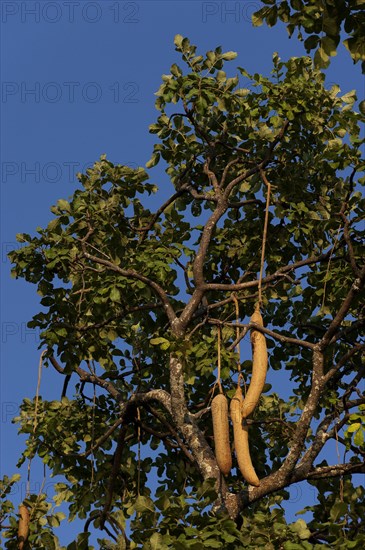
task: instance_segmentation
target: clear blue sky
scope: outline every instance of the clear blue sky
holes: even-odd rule
[[[6,253],[17,245],[14,235],[19,232],[34,233],[36,226],[45,226],[51,218],[50,207],[57,199],[70,197],[77,184],[75,174],[106,153],[110,161],[136,166],[145,164],[151,153],[154,137],[148,134],[148,126],[155,121],[154,94],[161,82],[161,74],[168,73],[172,63],[180,61],[173,47],[173,36],[178,33],[189,37],[202,53],[219,45],[240,55],[230,66],[241,65],[251,72],[270,73],[273,50],[284,59],[304,54],[303,46],[294,38],[289,40],[284,26],[254,29],[250,22],[251,14],[262,6],[260,1],[213,2],[140,0],[136,2],[110,1],[3,1],[1,5],[1,252],[1,441],[0,474],[12,475],[24,440],[17,435],[17,427],[10,422],[23,398],[35,394],[39,353],[37,332],[26,328],[26,323],[38,310],[38,299],[35,286],[10,279],[10,266]],[[342,46],[327,73],[327,82],[339,84],[344,93],[355,88],[362,94],[363,83],[359,65],[354,66]],[[43,372],[41,394],[48,399],[59,399],[62,381],[48,369]],[[71,542],[75,531],[72,526],[64,526],[60,537],[63,544]],[[153,182],[167,186],[165,174],[158,168],[151,173]],[[19,505],[25,488],[25,482],[17,486],[14,502]],[[34,491],[43,476],[35,469],[33,484]],[[293,494],[293,500],[304,500],[298,487]]]

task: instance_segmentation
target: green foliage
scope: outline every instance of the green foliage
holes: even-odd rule
[[[260,26],[265,21],[270,28],[275,25],[278,19],[285,22],[290,38],[296,28],[298,32],[298,39],[303,40],[307,52],[316,50],[314,60],[317,67],[324,68],[328,67],[331,57],[337,55],[337,48],[342,36],[346,35],[343,43],[348,50],[354,63],[361,61],[365,73],[365,21],[364,12],[365,4],[364,0],[352,0],[348,1],[328,0],[263,0],[264,7],[253,14],[252,19],[254,26]],[[308,36],[304,39],[303,32]]]
[[[350,448],[353,437],[353,442],[356,446],[361,447],[364,445],[365,433],[365,417],[364,413],[365,409],[365,405],[359,405],[359,412],[349,415],[349,423],[348,427],[345,432],[344,436],[347,443],[347,447]]]
[[[162,163],[172,183],[172,195],[164,195],[156,215],[150,209],[150,196],[158,191],[145,170],[111,164],[104,156],[79,177],[80,186],[69,200],[60,200],[51,208],[55,218],[35,236],[17,235],[22,247],[10,253],[14,275],[37,285],[42,309],[28,325],[39,328],[47,366],[55,368],[62,380],[71,375],[69,396],[53,401],[25,398],[17,421],[28,438],[20,463],[38,456],[57,479],[52,506],[43,495],[32,495],[27,502],[32,511],[30,548],[60,548],[52,531],[63,518],[52,507],[67,503],[70,518],[85,521],[84,531],[68,550],[88,548],[90,530],[104,530],[110,538],[98,540],[101,548],[189,549],[219,548],[306,549],[323,547],[360,548],[363,539],[355,517],[363,508],[363,491],[353,487],[347,475],[339,482],[331,474],[314,477],[312,470],[327,467],[318,461],[315,447],[322,439],[321,430],[344,446],[350,456],[349,471],[359,472],[363,402],[356,392],[363,368],[363,303],[355,290],[333,338],[324,347],[324,376],[336,369],[315,404],[302,438],[301,458],[313,451],[314,457],[304,476],[301,462],[281,486],[275,476],[298,439],[298,425],[308,412],[313,392],[313,348],[330,329],[361,267],[365,201],[359,190],[364,183],[359,125],[365,116],[354,109],[356,95],[353,90],[341,96],[338,86],[326,90],[323,76],[307,56],[284,62],[274,53],[272,76],[250,75],[241,67],[233,78],[224,71],[225,62],[235,59],[235,52],[222,52],[221,47],[200,56],[187,38],[177,35],[174,42],[183,66],[173,65],[157,92],[158,119],[149,129],[158,139],[146,168]],[[233,515],[211,476],[202,473],[214,447],[209,407],[216,378],[218,324],[221,328],[221,385],[229,398],[236,389],[238,360],[244,382],[250,382],[252,361],[238,356],[235,346],[236,333],[233,291],[239,300],[239,329],[246,328],[258,297],[257,286],[265,211],[266,185],[262,173],[272,185],[263,284],[264,323],[272,332],[267,338],[273,385],[267,383],[251,422],[251,455],[260,479],[272,477],[272,484],[259,498],[245,501],[252,494],[235,468],[226,479],[227,490],[241,499],[239,514]],[[287,524],[283,507],[289,496],[284,487],[306,479],[318,489],[319,504],[308,508],[313,519]],[[14,548],[17,520],[9,500],[4,500],[2,516],[10,516],[7,548]],[[173,387],[183,376],[181,408],[172,409]],[[172,375],[171,358],[183,364],[183,374]],[[5,495],[15,479],[3,481]],[[157,488],[151,488],[150,478],[157,479]],[[199,274],[199,257],[204,265]]]
[[[365,492],[363,486],[354,486],[350,479],[341,480],[335,479],[324,479],[314,483],[318,492],[318,504],[307,508],[302,512],[309,511],[313,514],[313,518],[310,524],[313,531],[323,535],[320,538],[326,543],[326,547],[344,549],[350,548],[359,549],[363,547],[365,540],[365,533],[361,524],[361,519],[365,511]],[[349,536],[350,532],[354,533],[353,537]]]
[[[14,505],[8,497],[10,496],[13,488],[15,484],[19,481],[21,477],[18,473],[9,478],[6,474],[0,481],[0,493],[1,497],[0,518],[0,526],[2,526],[6,520],[9,514],[11,514],[14,510]]]
[[[41,493],[37,495],[34,494],[24,499],[23,504],[28,508],[31,521],[29,525],[29,535],[25,547],[26,549],[31,548],[39,549],[44,548],[51,550],[62,550],[58,542],[57,538],[53,533],[53,529],[59,527],[60,523],[66,518],[65,514],[61,512],[54,512],[53,508],[51,503],[47,501],[47,495]],[[6,525],[3,535],[5,539],[9,539],[5,544],[5,548],[12,550],[18,547],[16,543],[18,530],[18,520],[13,514],[9,519],[9,525]],[[12,476],[11,485],[18,480],[20,476]],[[4,510],[4,506],[2,503],[2,510]],[[1,525],[4,524],[2,519]]]

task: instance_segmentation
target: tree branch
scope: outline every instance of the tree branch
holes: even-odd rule
[[[101,528],[104,528],[106,518],[109,511],[113,499],[114,489],[117,477],[120,472],[120,468],[122,457],[122,453],[124,445],[126,432],[127,429],[125,425],[121,427],[120,432],[118,437],[117,446],[114,454],[113,461],[112,470],[109,479],[108,487],[107,492],[106,499],[100,518]]]
[[[333,421],[337,413],[332,413],[324,418],[317,429],[317,431],[312,444],[306,451],[296,467],[296,471],[308,472],[312,466],[313,462],[320,452],[328,439],[330,439],[330,435],[326,432]]]
[[[337,477],[348,474],[361,473],[365,473],[365,462],[355,463],[339,464],[332,466],[327,466],[315,468],[309,472],[297,471],[293,471],[290,476],[283,476],[279,470],[270,475],[265,478],[260,480],[260,487],[251,487],[249,491],[244,491],[237,495],[233,495],[235,499],[237,515],[245,508],[246,508],[263,497],[276,492],[295,483],[309,479]]]
[[[365,473],[365,462],[360,463],[347,463],[327,466],[315,468],[306,474],[306,476],[301,479],[295,479],[295,481],[300,481],[303,479],[319,479],[323,478],[336,477],[352,473]]]
[[[337,332],[332,338],[329,343],[329,345],[331,345],[336,342],[342,338],[346,340],[346,338],[350,333],[359,328],[362,328],[365,324],[365,318],[360,318],[349,326],[347,326],[343,329]]]
[[[289,121],[288,120],[284,122],[283,126],[277,136],[270,145],[264,159],[260,162],[254,167],[248,170],[244,173],[238,176],[227,185],[224,195],[227,200],[233,188],[239,183],[240,183],[249,177],[259,172],[265,168],[269,163],[272,159],[273,153],[277,144],[282,140],[289,125]]]
[[[187,189],[191,195],[195,200],[211,202],[216,203],[219,201],[218,197],[209,193],[199,193],[191,186]],[[250,204],[256,204],[260,206],[264,206],[264,202],[259,199],[246,199],[248,200],[243,200],[239,202],[234,202],[228,201],[228,207],[232,208],[237,209]]]
[[[349,228],[350,222],[342,212],[339,214],[344,222],[344,236],[348,249],[348,251],[350,262],[351,267],[355,277],[360,277],[360,271],[358,267],[357,266],[354,252],[349,232]]]
[[[211,183],[217,197],[220,197],[221,193],[218,181],[215,173],[209,168],[210,160],[208,157],[203,167],[204,173],[208,176],[210,183]]]
[[[123,414],[124,408],[136,404],[143,403],[155,400],[161,403],[167,411],[171,414],[171,397],[169,393],[162,389],[156,389],[150,390],[146,393],[136,393],[131,396],[128,401],[122,401],[122,395],[112,383],[94,374],[90,373],[78,366],[74,370],[79,376],[81,381],[94,384],[106,390],[119,404],[121,408],[121,414]],[[65,369],[60,366],[52,353],[49,358],[54,368],[61,374],[65,374]]]
[[[176,439],[178,445],[186,456],[190,462],[194,462],[194,459],[188,448],[186,447],[176,431],[170,423],[155,409],[148,404],[147,408],[159,421],[162,425],[166,427],[170,435]]]
[[[76,455],[82,457],[87,457],[93,454],[108,438],[112,435],[119,425],[121,425],[124,421],[124,415],[123,415],[99,438],[95,441],[94,445],[89,449],[80,454]]]
[[[365,264],[360,271],[358,276],[353,283],[348,293],[336,315],[330,325],[327,331],[321,340],[319,345],[321,350],[324,350],[329,344],[332,338],[336,333],[349,310],[354,299],[362,289],[364,285],[365,279]]]
[[[205,225],[202,234],[197,253],[193,262],[192,268],[193,272],[195,287],[196,287],[191,298],[182,313],[179,319],[182,327],[186,328],[192,317],[199,305],[204,295],[204,291],[203,287],[204,283],[204,273],[203,271],[205,259],[214,230],[218,222],[226,211],[228,206],[226,201],[220,198],[216,208]]]
[[[89,254],[84,247],[84,256],[88,259],[98,264],[103,265],[113,271],[128,279],[133,279],[138,280],[144,283],[152,289],[162,302],[164,308],[170,323],[174,331],[178,330],[179,321],[177,317],[165,291],[159,284],[133,270],[128,270],[121,268],[110,261],[90,254]]]
[[[223,324],[244,329],[243,330],[243,335],[236,339],[239,341],[246,335],[247,331],[254,328],[256,330],[264,334],[266,334],[281,342],[294,344],[308,349],[315,350],[316,344],[307,341],[285,336],[266,328],[251,322],[252,323],[245,324],[226,322]],[[212,324],[222,324],[221,320],[213,319],[208,319],[208,322]],[[236,340],[230,347],[229,349],[233,349],[237,344]]]
[[[304,266],[322,262],[327,261],[331,252],[327,252],[327,253],[320,256],[313,256],[304,260],[299,261],[293,264],[290,264],[279,269],[274,273],[263,278],[262,280],[262,284],[274,281],[288,272],[289,272]],[[206,290],[220,290],[235,291],[242,290],[248,288],[257,287],[259,282],[256,278],[255,280],[234,284],[206,283],[202,286]]]
[[[240,158],[236,158],[228,162],[224,169],[220,182],[219,186],[222,188],[223,188],[230,168],[236,164],[239,163],[243,162],[242,161]]]
[[[88,325],[73,325],[69,323],[64,322],[56,323],[52,326],[56,326],[70,328],[80,332],[85,332],[89,330],[102,328],[119,319],[123,318],[127,315],[132,313],[146,310],[147,311],[163,307],[163,305],[159,303],[151,303],[149,304],[145,304],[138,306],[128,308],[119,314],[111,316],[103,321],[102,322]]]
[[[337,438],[339,432],[348,421],[350,414],[346,412],[351,408],[361,405],[364,401],[363,399],[359,399],[352,402],[344,402],[338,405],[337,408],[323,418],[318,427],[313,441],[311,445],[304,454],[296,468],[297,471],[301,470],[305,471],[309,471],[314,461],[321,451],[328,439]],[[330,431],[328,431],[331,424],[335,421],[336,417],[339,419]],[[346,414],[340,420],[340,415],[345,411]]]
[[[221,484],[223,492],[226,492],[226,486],[224,481],[221,482],[221,474],[213,452],[209,446],[203,434],[199,428],[193,416],[189,414],[186,404],[184,389],[184,384],[183,365],[181,360],[171,355],[170,358],[170,379],[171,401],[172,417],[178,430],[183,435],[184,439],[194,458],[196,464],[204,480],[209,479],[216,479],[217,483]]]
[[[293,436],[293,442],[287,457],[279,470],[279,474],[281,474],[285,477],[290,476],[293,471],[302,451],[309,427],[324,387],[323,378],[323,370],[324,358],[322,353],[316,348],[313,354],[313,360],[312,381],[311,390],[307,400]]]
[[[142,238],[141,236],[140,242],[143,242],[147,236],[148,231],[150,231],[160,216],[166,209],[166,208],[182,195],[187,192],[191,184],[190,183],[186,183],[180,186],[178,191],[173,194],[165,203],[161,205],[153,216],[152,219],[146,226],[139,228],[131,225],[131,229],[135,231],[143,233]],[[183,176],[188,169],[185,170]]]
[[[352,348],[345,354],[340,358],[336,365],[327,372],[324,378],[325,383],[327,383],[347,362],[350,359],[357,353],[365,349],[365,344],[354,344],[356,345]]]

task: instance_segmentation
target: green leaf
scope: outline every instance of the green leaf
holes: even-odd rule
[[[292,528],[298,535],[301,540],[306,540],[310,538],[311,534],[310,530],[308,528],[306,523],[303,519],[299,519],[291,526]]]
[[[148,169],[153,167],[157,165],[160,159],[160,153],[153,153],[149,161],[145,165]]]
[[[341,100],[346,103],[349,104],[353,104],[356,100],[356,90],[352,90],[346,94],[342,96],[341,95]]]
[[[120,292],[120,291],[117,287],[113,286],[110,293],[110,297],[111,301],[116,302],[120,302],[121,297]]]
[[[222,544],[221,541],[210,538],[206,540],[205,540],[203,544],[204,547],[209,548],[222,548]]]
[[[160,345],[158,344],[162,343],[166,341],[166,339],[162,337],[156,337],[158,338],[153,338],[150,340],[150,344],[155,345]]]
[[[337,501],[332,507],[330,512],[330,516],[332,521],[337,521],[339,518],[344,516],[347,512],[348,506],[345,502]]]
[[[56,550],[57,548],[54,536],[47,532],[43,532],[40,537],[43,545],[44,545],[44,548],[46,548],[50,550]]]
[[[260,12],[257,12],[253,14],[251,18],[252,20],[253,25],[257,27],[262,25],[263,23],[263,19],[259,13]]]
[[[329,64],[329,57],[322,46],[320,46],[315,53],[314,59],[314,63],[316,67],[321,68],[327,68]]]
[[[176,47],[180,49],[182,47],[182,43],[184,38],[182,35],[178,34],[174,36],[174,43]]]
[[[326,36],[321,39],[321,44],[324,50],[328,56],[333,56],[337,55],[337,45],[335,41],[331,38],[328,36]]]
[[[168,547],[167,546],[163,544],[163,539],[162,535],[158,533],[154,533],[150,538],[150,542],[151,550],[164,550]]]
[[[225,60],[232,60],[236,58],[238,54],[236,53],[238,52],[230,51],[228,52],[224,52],[226,53],[221,54],[221,58]]]
[[[68,212],[70,212],[70,206],[69,202],[63,199],[59,199],[57,202],[57,205],[60,210],[64,210]]]
[[[354,436],[354,444],[359,447],[362,447],[364,443],[365,437],[365,430],[363,429],[359,429]]]
[[[150,498],[140,495],[139,495],[136,500],[134,504],[134,509],[138,512],[142,513],[143,512],[149,511],[154,512],[155,510],[154,504]]]
[[[361,423],[353,423],[347,428],[347,432],[352,433],[360,429],[361,427]]]

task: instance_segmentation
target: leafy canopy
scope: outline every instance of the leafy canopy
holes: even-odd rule
[[[354,63],[362,61],[363,72],[365,72],[365,19],[364,12],[365,0],[261,0],[265,5],[252,16],[253,25],[260,26],[265,21],[270,27],[275,25],[278,19],[286,23],[289,36],[293,35],[294,30],[298,29],[298,38],[302,41],[304,32],[307,36],[304,43],[307,53],[315,49],[314,63],[321,68],[327,68],[331,57],[336,55],[341,36],[345,36],[343,43],[349,52]]]
[[[361,548],[365,540],[357,523],[364,506],[364,490],[353,485],[350,475],[363,472],[364,399],[359,394],[362,364],[364,314],[361,295],[365,277],[362,254],[364,199],[358,189],[363,185],[359,124],[364,115],[355,110],[355,91],[341,95],[338,85],[326,90],[323,76],[309,58],[293,58],[284,63],[275,53],[271,77],[248,73],[239,67],[228,76],[224,64],[237,56],[218,48],[201,56],[187,38],[177,35],[174,42],[184,64],[173,64],[156,94],[157,120],[149,129],[157,138],[147,169],[163,162],[173,190],[151,183],[146,169],[115,165],[104,156],[79,177],[81,185],[69,200],[60,199],[52,209],[54,217],[46,228],[37,228],[37,235],[18,234],[22,247],[10,253],[14,275],[37,285],[42,307],[28,326],[40,328],[44,360],[64,382],[61,400],[24,399],[19,418],[20,432],[30,435],[20,463],[37,455],[57,479],[53,504],[44,496],[32,495],[25,501],[33,513],[28,547],[60,548],[54,531],[64,516],[52,508],[66,502],[69,506],[68,518],[85,520],[84,532],[67,549],[89,548],[89,533],[98,529],[110,538],[98,541],[102,548],[285,548]],[[261,485],[248,489],[236,467],[224,481],[215,460],[209,406],[216,378],[217,325],[222,329],[221,374],[223,389],[230,398],[236,390],[238,359],[245,382],[249,383],[252,364],[244,338],[257,299],[267,182],[271,187],[262,305],[270,363],[270,378],[251,421],[250,442],[252,457]],[[313,519],[287,523],[282,505],[289,498],[288,487],[304,480],[318,490],[318,502],[308,508]],[[328,464],[320,452],[335,439],[346,454],[346,460]],[[7,502],[3,517],[10,515],[7,548],[15,547],[17,520]],[[237,327],[245,350],[240,358],[236,351]],[[149,205],[155,195],[161,206],[154,213]]]

